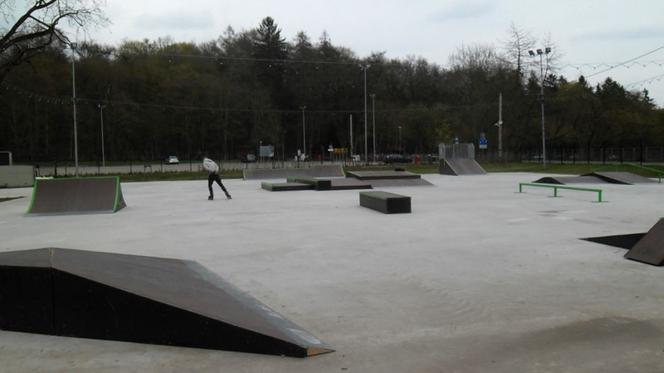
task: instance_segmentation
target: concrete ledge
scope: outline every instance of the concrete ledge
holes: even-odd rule
[[[411,197],[401,195],[393,193],[378,191],[372,191],[368,192],[360,192],[360,205],[386,214],[399,213],[411,213]]]
[[[332,184],[330,179],[318,179],[311,177],[288,177],[287,180],[288,183],[299,183],[311,185],[314,189],[318,191],[327,190],[331,190],[331,186]]]
[[[261,185],[262,189],[275,192],[278,191],[292,191],[305,190],[309,190],[313,189],[313,186],[309,184],[289,182],[285,183],[280,183],[262,182]]]

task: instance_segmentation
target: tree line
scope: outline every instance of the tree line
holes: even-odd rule
[[[593,87],[582,77],[568,78],[555,73],[556,56],[551,56],[550,66],[543,80],[544,96],[540,95],[540,71],[524,56],[532,44],[532,36],[512,25],[501,48],[489,45],[460,46],[445,67],[414,56],[396,60],[378,52],[362,58],[346,47],[334,45],[326,32],[315,42],[303,31],[287,42],[274,19],[267,17],[253,29],[237,32],[229,27],[218,39],[198,44],[163,38],[155,40],[126,40],[114,46],[88,42],[71,47],[58,38],[48,40],[47,47],[12,69],[0,81],[0,149],[11,150],[18,161],[63,162],[73,159],[72,73],[75,68],[79,159],[97,162],[101,157],[101,122],[103,118],[106,160],[157,160],[171,154],[187,159],[206,155],[218,159],[235,159],[257,152],[259,143],[275,145],[277,158],[290,158],[306,144],[308,155],[326,154],[328,146],[352,148],[357,155],[364,152],[365,100],[366,96],[369,154],[373,143],[372,126],[376,126],[376,145],[378,153],[437,153],[437,143],[454,141],[475,142],[484,133],[492,147],[497,146],[498,96],[503,98],[503,136],[505,149],[536,149],[541,145],[540,100],[545,99],[547,140],[550,147],[587,148],[605,146],[664,145],[664,113],[644,91],[631,91],[610,78]],[[353,124],[353,144],[349,141],[351,116]]]

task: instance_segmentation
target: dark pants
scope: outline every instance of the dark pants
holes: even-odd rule
[[[228,192],[222,183],[220,177],[217,173],[210,173],[208,177],[208,187],[210,195],[210,197],[214,197],[213,189],[212,188],[213,182],[215,182],[219,185],[226,195],[228,198],[229,194]]]

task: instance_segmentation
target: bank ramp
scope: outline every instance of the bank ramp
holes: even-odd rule
[[[582,240],[594,242],[615,247],[623,248],[628,250],[624,257],[628,259],[656,266],[664,266],[664,218],[661,218],[647,233],[636,233],[586,238]]]
[[[486,171],[473,159],[465,158],[458,158],[454,159],[445,159],[441,160],[439,168],[439,173],[441,174],[458,176],[465,175],[485,175]]]
[[[126,206],[122,193],[119,176],[107,177],[64,178],[58,179],[36,179],[32,195],[31,203],[27,212],[29,214],[66,214],[89,213],[114,213]]]
[[[55,248],[40,249],[0,253],[0,299],[0,329],[22,332],[62,336],[111,340],[300,357],[305,357],[333,351],[314,336],[196,262],[184,260]]]
[[[637,184],[642,184],[657,183],[657,182],[648,178],[644,177],[640,175],[629,172],[593,172],[582,176],[591,176],[599,178],[609,183],[616,184],[632,185]]]

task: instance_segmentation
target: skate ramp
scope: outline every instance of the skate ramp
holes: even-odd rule
[[[123,198],[119,177],[107,177],[66,178],[58,179],[36,179],[32,195],[31,203],[28,210],[28,214],[65,214],[88,213],[113,213],[127,206]]]
[[[319,166],[304,168],[292,168],[270,169],[245,169],[243,172],[243,176],[245,180],[255,180],[278,179],[285,179],[289,177],[307,177],[312,178],[323,177],[344,177],[345,175],[341,165],[322,165],[324,166]]]
[[[600,178],[593,176],[550,176],[548,177],[544,177],[534,181],[534,183],[557,184],[561,185],[574,184],[607,184],[608,182]]]
[[[111,340],[301,357],[310,356],[333,351],[315,337],[194,261],[54,248],[41,249],[0,253],[0,329],[22,332]]]
[[[635,246],[634,245],[646,235],[646,233],[637,233],[633,234],[629,234],[615,235],[595,237],[583,238],[582,240],[601,244],[609,246],[622,248],[628,250]]]
[[[460,176],[461,175],[485,175],[486,171],[473,159],[459,158],[454,159],[444,159],[440,162],[439,171],[440,174]]]
[[[582,176],[593,176],[601,179],[608,183],[617,184],[631,185],[636,184],[640,184],[657,183],[657,182],[648,178],[629,172],[593,172]]]
[[[625,258],[657,266],[661,266],[664,265],[664,219],[660,219],[645,235],[642,239],[641,239],[625,254]]]

